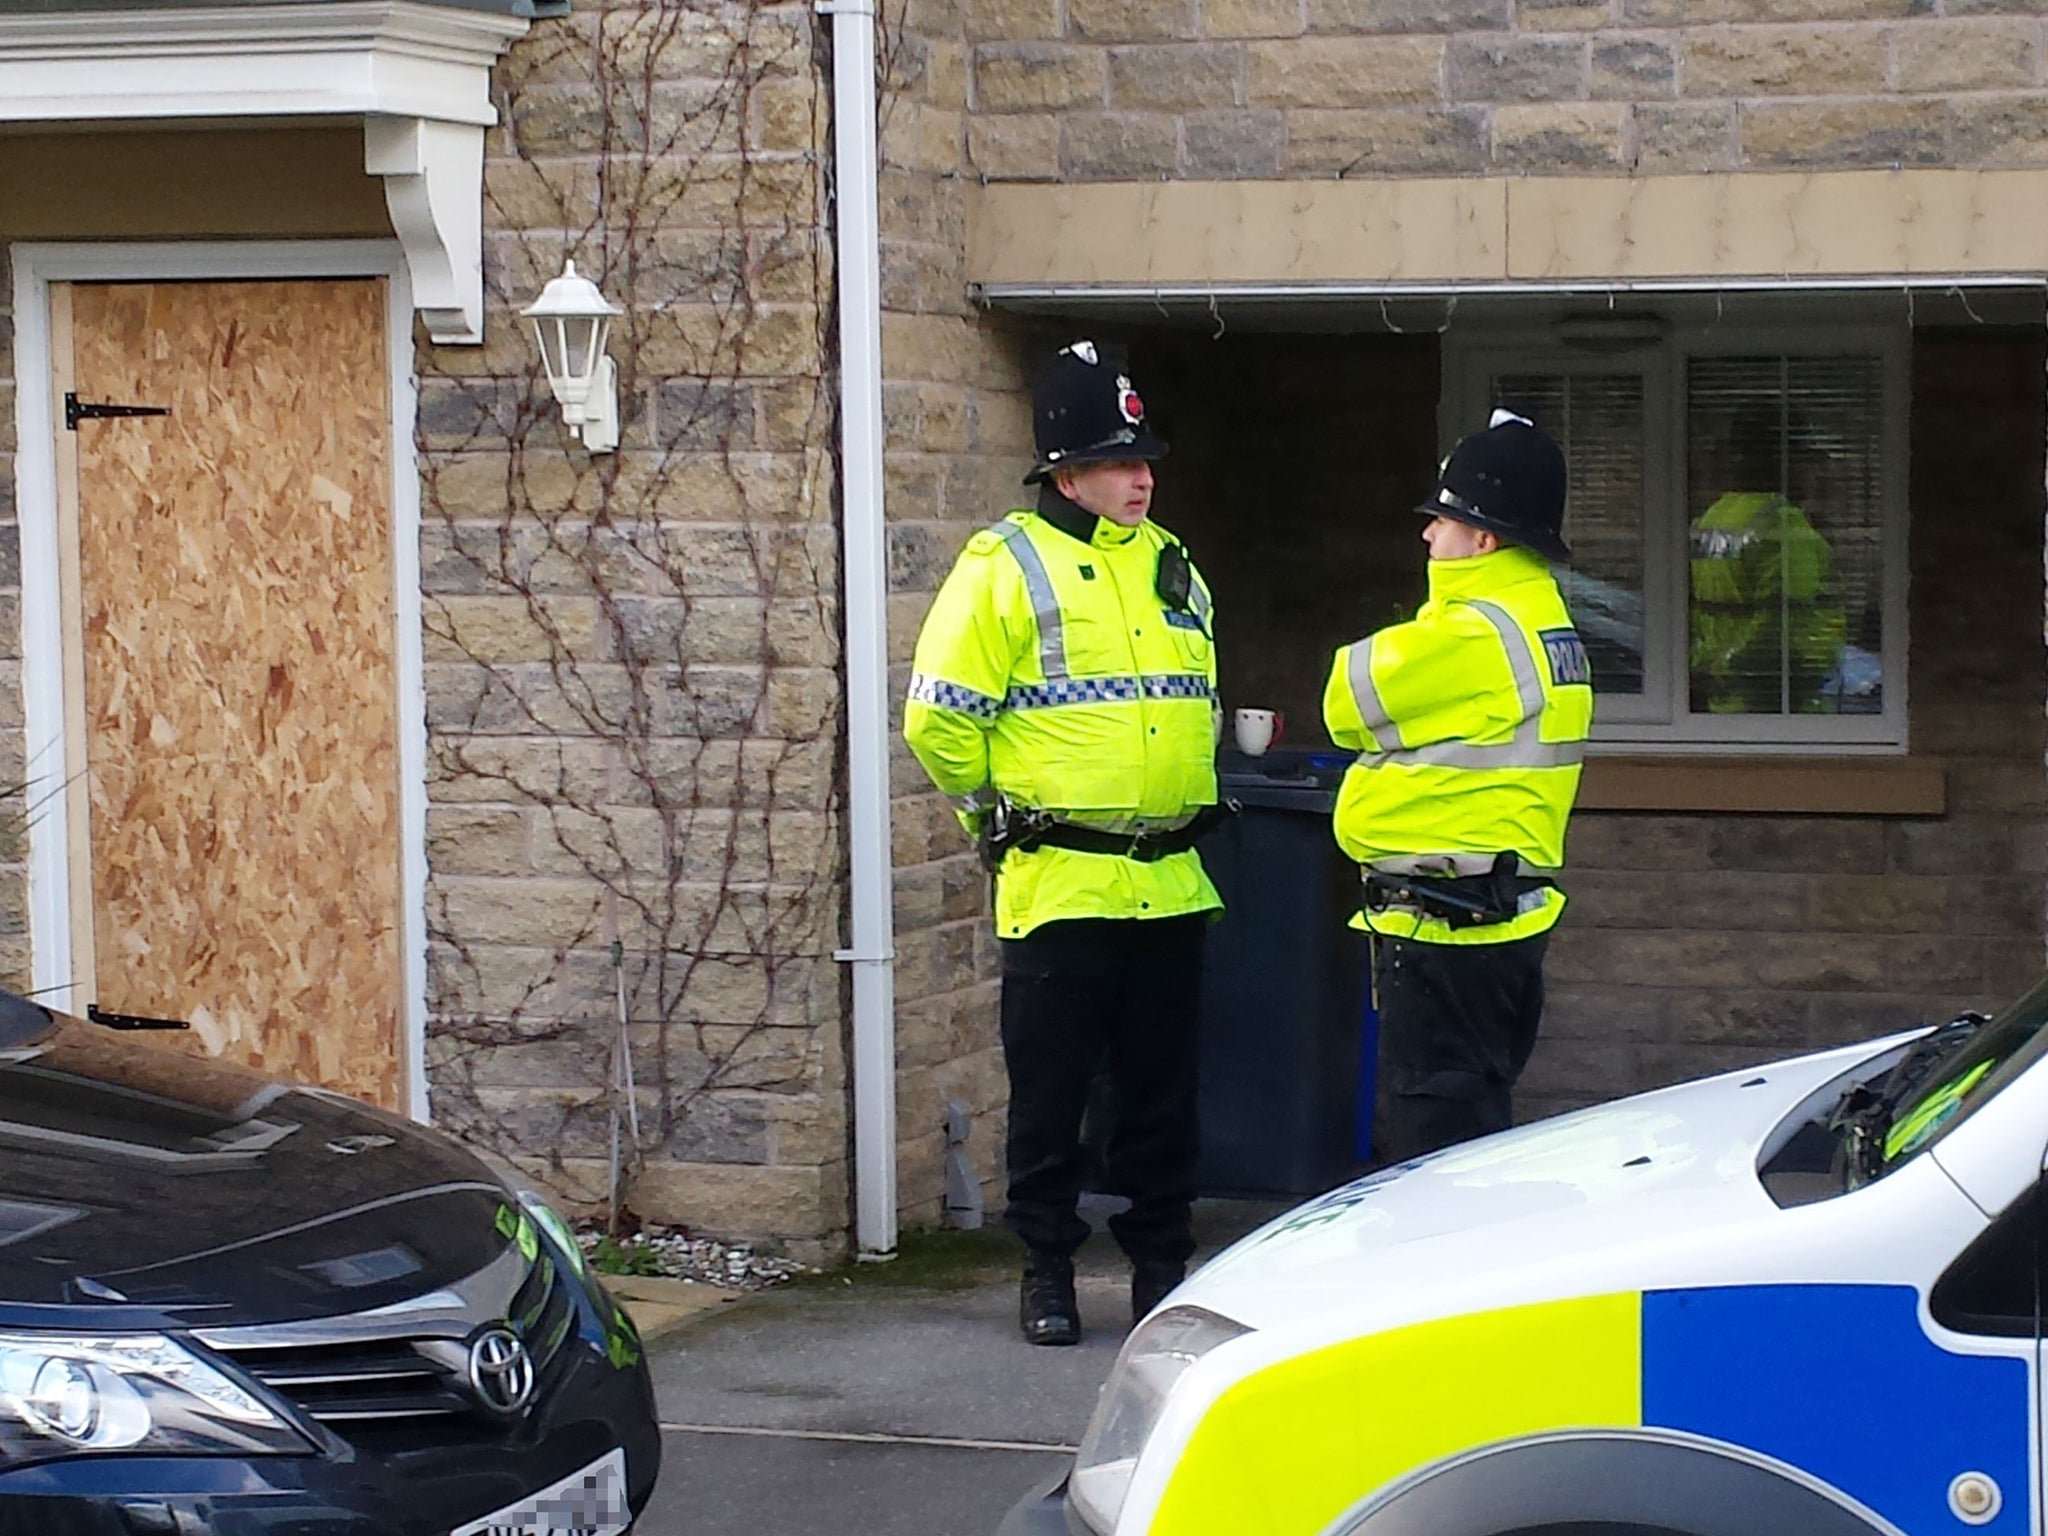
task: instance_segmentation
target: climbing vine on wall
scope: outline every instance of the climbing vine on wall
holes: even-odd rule
[[[800,1161],[831,1051],[819,1022],[836,1018],[838,627],[822,141],[826,108],[809,6],[650,0],[540,22],[501,67],[486,177],[488,346],[428,357],[421,404],[430,774],[430,1067],[436,1117],[588,1202],[610,1201],[614,1131],[630,1209],[636,1140],[617,1074],[621,1015],[632,1050],[639,1151],[651,1163]],[[591,456],[568,438],[517,312],[568,257],[622,309],[612,332],[623,426],[617,453]]]

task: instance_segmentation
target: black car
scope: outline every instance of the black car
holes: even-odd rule
[[[661,1452],[651,1386],[634,1326],[586,1268],[570,1231],[536,1196],[510,1189],[448,1138],[335,1093],[284,1084],[0,995],[0,1536],[618,1536],[651,1496]]]

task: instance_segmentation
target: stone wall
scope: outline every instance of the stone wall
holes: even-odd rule
[[[966,35],[972,46],[970,147],[974,169],[989,180],[1154,180],[1642,171],[1652,173],[1857,166],[2010,166],[2048,163],[2048,97],[2043,94],[2043,31],[2036,4],[1978,0],[1440,0],[965,0]]]
[[[809,7],[767,4],[707,9],[649,0],[538,22],[494,77],[502,115],[486,163],[488,345],[423,352],[420,409],[429,756],[430,1067],[435,1115],[586,1204],[604,1193],[612,1123],[606,1085],[618,1006],[610,943],[620,941],[645,1156],[626,1197],[640,1217],[781,1241],[812,1257],[838,1248],[848,1223],[848,1136],[839,943],[842,912],[840,618],[823,188],[828,109]],[[623,435],[617,454],[594,458],[567,440],[515,311],[568,255],[623,308],[610,348],[620,370]]]

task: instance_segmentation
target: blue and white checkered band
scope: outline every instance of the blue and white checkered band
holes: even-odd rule
[[[1069,678],[1038,685],[1012,686],[1002,703],[1005,709],[1016,710],[1103,703],[1133,703],[1141,699],[1210,699],[1214,697],[1206,677],[1197,673],[1142,677]]]
[[[907,692],[908,700],[955,711],[978,719],[993,721],[1002,706],[1002,701],[957,684],[920,673],[912,676]]]
[[[1003,702],[1004,709],[1016,710],[1114,702],[1134,702],[1140,697],[1138,680],[1130,677],[1065,678],[1038,685],[1017,685],[1009,690]]]
[[[1210,699],[1214,697],[1206,676],[1198,674],[1148,676],[1143,679],[1144,691],[1147,698]]]

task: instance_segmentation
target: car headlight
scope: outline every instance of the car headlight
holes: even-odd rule
[[[545,1234],[562,1259],[580,1279],[589,1279],[588,1264],[575,1233],[569,1224],[538,1192],[523,1187],[515,1191],[521,1208],[529,1220]]]
[[[160,1334],[74,1335],[0,1332],[0,1466],[87,1452],[138,1450],[195,1453],[307,1453],[310,1442],[259,1398],[181,1343]]]
[[[1095,1531],[1105,1533],[1113,1529],[1139,1458],[1174,1385],[1189,1368],[1216,1347],[1252,1330],[1196,1306],[1175,1306],[1155,1315],[1128,1338],[1105,1386],[1069,1480],[1069,1496],[1076,1513]]]

